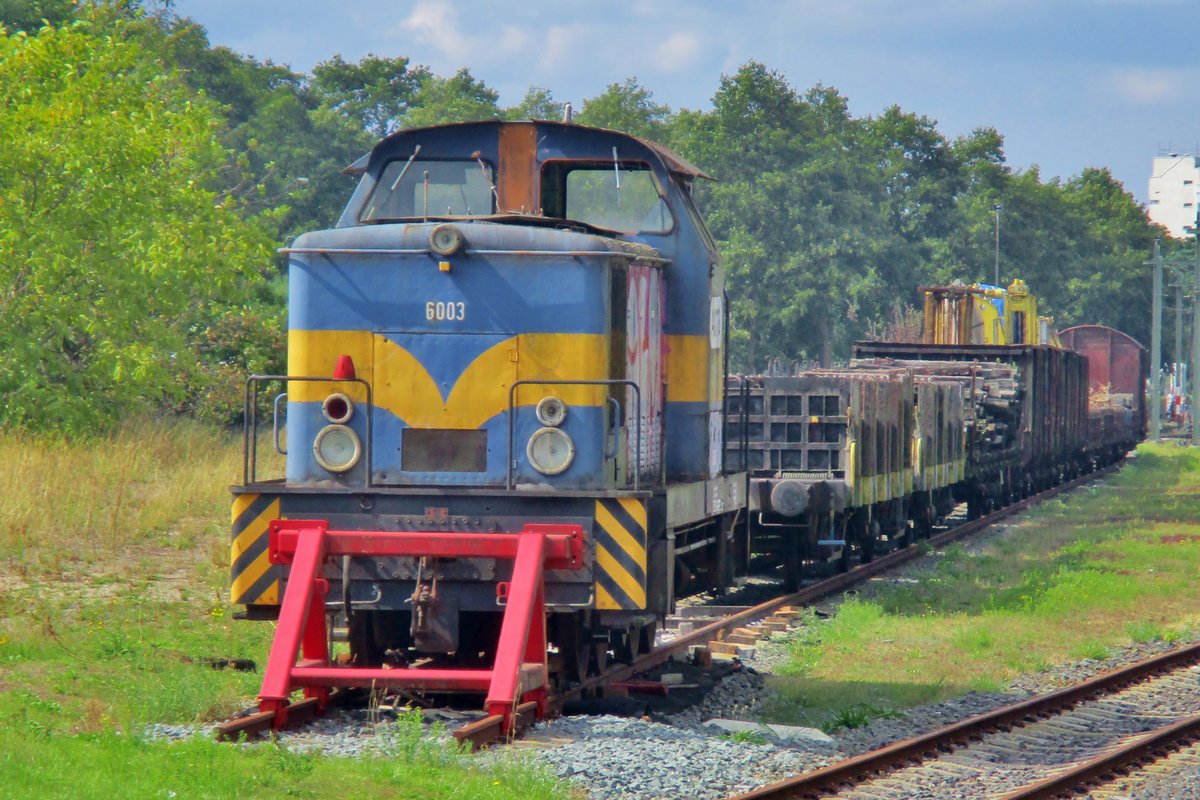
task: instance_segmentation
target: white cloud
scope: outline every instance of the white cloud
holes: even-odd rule
[[[531,30],[511,23],[477,33],[473,30],[480,27],[480,19],[473,17],[469,18],[464,26],[460,21],[458,11],[453,3],[422,1],[416,3],[410,14],[391,30],[393,35],[406,37],[441,57],[441,62],[429,58],[435,68],[449,70],[467,66],[474,72],[489,64],[527,53],[539,43]]]
[[[417,2],[412,11],[399,25],[397,32],[410,34],[416,41],[438,51],[455,65],[464,62],[472,54],[469,40],[459,29],[456,9],[450,2]]]
[[[1114,70],[1109,77],[1110,87],[1123,99],[1141,105],[1155,105],[1178,102],[1185,96],[1188,83],[1188,78],[1182,70],[1146,68],[1128,68]]]
[[[584,35],[587,29],[582,25],[550,25],[546,32],[541,52],[537,62],[538,70],[554,72],[561,70],[581,59],[586,63],[593,57],[594,52],[593,48],[584,46]]]
[[[501,28],[499,36],[494,40],[493,49],[501,54],[517,54],[526,52],[537,43],[530,32],[515,25],[506,25]]]
[[[693,33],[678,32],[671,35],[655,49],[655,61],[658,68],[665,72],[671,73],[687,71],[695,64],[701,52],[701,42],[699,37]]]

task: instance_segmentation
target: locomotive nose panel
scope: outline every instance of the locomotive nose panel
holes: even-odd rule
[[[503,478],[504,429],[495,418],[505,410],[497,405],[517,377],[518,339],[501,334],[433,333],[386,333],[376,334],[373,383],[381,406],[380,423],[374,431],[375,481],[385,485],[446,482],[461,483],[496,483]]]

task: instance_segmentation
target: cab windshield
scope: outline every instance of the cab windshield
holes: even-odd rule
[[[359,221],[368,222],[429,217],[486,216],[494,213],[493,170],[486,162],[471,160],[419,160],[397,159],[388,163],[360,213]]]
[[[544,165],[542,176],[542,202],[545,216],[562,218],[622,233],[668,234],[674,227],[674,219],[649,166],[643,163],[611,161],[598,163],[554,162]]]

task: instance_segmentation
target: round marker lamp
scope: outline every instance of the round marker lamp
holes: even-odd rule
[[[542,425],[550,427],[557,427],[561,425],[567,416],[567,406],[559,397],[548,396],[539,401],[536,407],[536,417]]]
[[[339,424],[347,422],[351,418],[354,408],[353,403],[348,396],[342,393],[333,393],[323,400],[322,410],[323,414],[330,422]]]
[[[341,473],[349,470],[357,464],[361,456],[362,448],[357,434],[350,428],[344,425],[332,424],[322,429],[315,438],[313,447],[315,458],[321,467],[333,473]]]
[[[547,475],[557,475],[565,471],[573,461],[575,450],[573,441],[562,429],[554,427],[543,427],[534,433],[529,440],[527,447],[527,456],[530,463],[538,472]]]

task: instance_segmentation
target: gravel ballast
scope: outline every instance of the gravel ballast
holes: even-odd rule
[[[651,798],[693,798],[706,800],[726,797],[830,763],[836,758],[829,751],[741,741],[648,721],[608,716],[591,717],[564,717],[536,727],[526,739],[532,744],[545,743],[546,748],[537,750],[537,756],[551,765],[559,775],[581,784],[595,800],[647,800]]]

